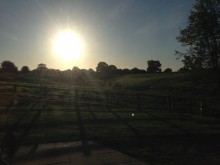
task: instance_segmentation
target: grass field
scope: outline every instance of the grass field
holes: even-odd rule
[[[130,75],[122,76],[114,78],[110,81],[112,86],[113,86],[128,90],[137,91],[143,92],[152,95],[181,95],[185,96],[194,95],[219,95],[219,82],[214,82],[210,80],[203,79],[195,74],[185,73],[151,73],[147,74],[142,74]]]
[[[15,82],[2,81],[0,89],[1,91],[1,102],[0,139],[2,141],[6,132],[10,130],[14,133],[18,142],[18,147],[23,144],[34,145],[41,143],[71,141],[87,141],[91,140],[121,151],[152,164],[198,164],[206,162],[209,164],[219,163],[220,143],[219,144],[220,130],[220,123],[218,118],[201,116],[200,109],[200,99],[193,107],[195,113],[190,113],[188,108],[190,104],[185,97],[176,99],[176,106],[174,111],[170,111],[167,97],[175,93],[164,93],[175,87],[176,92],[180,92],[182,88],[193,87],[186,75],[166,74],[164,75],[132,75],[115,78],[111,80],[111,86],[107,88],[108,96],[104,90],[105,86],[95,90],[98,86],[79,90],[77,95],[74,87],[65,84],[48,85],[46,94],[42,93],[40,85],[26,82]],[[143,88],[140,97],[140,107],[137,106],[137,92],[141,87]],[[15,91],[13,84],[18,84]],[[183,96],[190,92],[186,91]],[[164,91],[160,93],[161,91],[164,86]],[[217,100],[216,105],[211,108],[217,107]],[[122,94],[126,91],[126,95]]]

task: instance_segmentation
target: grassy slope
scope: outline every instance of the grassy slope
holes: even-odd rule
[[[122,87],[122,89],[124,89],[138,91],[145,92],[143,93],[154,95],[176,95],[187,96],[191,95],[198,96],[205,96],[214,95],[219,96],[218,90],[219,88],[218,84],[205,81],[196,81],[192,80],[192,76],[188,73],[159,73],[155,74],[147,74],[129,75],[123,76],[116,78],[112,79],[111,82],[115,88]]]
[[[197,80],[192,80],[193,76],[188,73],[159,73],[153,74],[134,74],[122,76],[115,76],[109,80],[105,88],[106,89],[112,89],[120,92],[127,91],[143,92],[150,95],[167,96],[167,95],[182,96],[219,96],[220,87],[219,87],[218,83],[204,80],[200,80],[200,78],[193,78]],[[61,88],[69,86],[77,87],[77,84],[70,82],[63,82],[59,80],[54,76],[49,74],[45,75],[38,75],[34,73],[13,75],[8,74],[0,73],[0,84],[14,84],[14,83],[22,85],[30,85],[39,86],[40,84]],[[98,79],[93,76],[88,76],[87,87],[95,89],[104,89],[103,86],[102,80]]]

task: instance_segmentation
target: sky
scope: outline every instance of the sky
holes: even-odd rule
[[[49,68],[64,70],[71,69],[75,66],[86,69],[92,68],[95,69],[98,63],[103,61],[110,65],[115,65],[119,68],[127,68],[131,69],[135,67],[142,69],[147,69],[147,60],[160,60],[163,69],[170,67],[174,70],[178,70],[182,66],[181,61],[176,60],[176,56],[174,54],[175,50],[184,50],[176,40],[180,29],[186,27],[190,10],[193,4],[193,0],[0,0],[0,63],[4,60],[11,60],[19,69],[26,64],[31,69],[35,69],[39,63],[44,63]],[[83,42],[84,48],[80,58],[76,60],[65,60],[58,56],[54,49],[53,45],[55,36],[58,32],[66,29],[70,29],[78,34]]]

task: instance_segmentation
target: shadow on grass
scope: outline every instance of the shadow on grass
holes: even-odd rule
[[[18,126],[18,125],[28,113],[26,113],[18,120],[17,121],[9,130],[4,139],[6,139],[3,142],[3,146],[1,146],[1,152],[2,150],[4,155],[5,154],[7,160],[8,158],[9,162],[13,162],[14,156],[18,150],[20,146],[21,146],[25,139],[27,137],[33,126],[39,117],[41,113],[41,109],[39,109],[34,117],[31,121],[26,127],[25,130],[21,133],[20,137],[16,139],[16,138],[13,132],[11,131],[16,131],[16,129]],[[35,104],[34,104],[31,108],[30,107],[31,111]]]
[[[140,139],[142,139],[141,135],[140,134],[136,129],[132,127],[133,126],[128,123],[115,112],[111,110],[112,109],[108,107],[107,110],[110,112],[116,117],[125,125]]]
[[[88,156],[92,154],[91,153],[88,143],[86,135],[85,130],[83,123],[83,122],[80,110],[77,106],[76,109],[76,113],[78,125],[80,133],[80,138],[83,150],[84,155]]]
[[[191,135],[191,132],[190,131],[183,128],[173,123],[168,121],[165,119],[152,114],[150,112],[142,111],[140,111],[147,115],[151,117],[153,119],[158,120],[156,121],[161,121],[172,126],[174,128],[187,135]]]
[[[88,105],[88,109],[92,116],[95,122],[96,121],[97,122],[98,121],[94,113],[91,109],[91,107],[89,103]]]
[[[17,129],[20,122],[25,119],[26,116],[32,111],[34,107],[37,103],[36,100],[31,106],[28,111],[29,112],[24,113],[15,123],[10,129],[10,131],[15,131]]]
[[[39,145],[38,143],[35,143],[32,147],[28,153],[28,155],[32,155],[32,154],[36,153],[37,149],[38,149]]]
[[[17,145],[16,150],[17,151],[24,141],[25,139],[26,138],[33,127],[33,126],[37,120],[40,116],[42,111],[41,110],[40,108],[39,110],[35,116],[32,120],[28,125],[24,132],[21,134],[20,138],[18,138],[18,140],[16,141],[18,141]]]

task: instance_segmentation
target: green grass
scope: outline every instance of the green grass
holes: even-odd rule
[[[108,111],[105,107],[97,109],[92,107],[93,116],[87,108],[80,108],[80,113],[87,140],[93,140],[126,153],[145,161],[157,164],[174,164],[182,162],[189,162],[191,155],[201,154],[201,152],[196,150],[201,148],[214,147],[214,146],[192,141],[194,137],[210,135],[212,137],[218,135],[220,132],[220,124],[215,119],[204,119],[202,120],[198,117],[191,118],[165,112],[139,112],[135,109],[123,109],[119,108]],[[42,112],[41,116],[34,125],[32,129],[26,138],[24,144],[29,144],[65,141],[77,141],[81,139],[78,125],[78,121],[75,109],[71,106],[68,108],[62,105],[54,105],[52,104],[47,106]],[[15,132],[16,136],[20,135],[25,124],[29,123],[29,119],[34,116],[35,112],[31,112],[27,118],[21,122],[21,126],[19,130]],[[15,111],[11,116],[11,122],[16,119],[12,115],[20,116],[25,112],[19,111]],[[136,114],[132,118],[132,113]],[[140,133],[137,136],[136,132]]]
[[[219,92],[217,92],[219,89],[219,83],[217,82],[208,81],[204,80],[198,81],[201,79],[193,80],[192,79],[193,74],[192,76],[190,73],[160,73],[152,74],[147,74],[129,75],[113,78],[111,81],[113,87],[116,91],[120,89],[122,90],[126,90],[143,92],[150,95],[160,95],[158,96],[165,95],[180,95],[184,96],[195,95],[212,95],[214,94],[219,96]]]
[[[90,91],[96,89],[94,86],[88,87],[86,91],[86,97],[84,97],[84,91],[79,91],[80,98],[84,107],[75,108],[75,88],[72,84],[56,83],[49,82],[48,101],[45,99],[39,101],[33,109],[30,109],[34,102],[33,96],[39,97],[40,85],[31,80],[26,80],[27,77],[20,77],[20,81],[15,81],[18,85],[16,93],[13,90],[14,81],[0,81],[0,89],[3,101],[0,101],[2,115],[0,123],[0,140],[2,140],[8,127],[13,126],[24,114],[25,116],[18,124],[14,133],[19,138],[23,132],[29,125],[40,108],[41,114],[24,140],[23,144],[29,144],[53,142],[76,141],[81,140],[83,130],[87,140],[92,140],[131,155],[152,164],[189,164],[200,161],[206,156],[206,152],[213,155],[213,159],[217,159],[216,155],[220,154],[220,146],[219,142],[220,132],[220,121],[212,116],[201,118],[200,113],[200,96],[198,100],[193,100],[195,93],[195,98],[201,94],[205,94],[208,106],[218,110],[219,104],[215,98],[219,96],[217,84],[201,83],[196,86],[190,79],[190,75],[185,73],[152,74],[136,75],[118,76],[111,80],[113,87],[99,87],[96,93]],[[176,108],[172,114],[168,109],[167,96],[181,96],[182,98],[176,98]],[[184,105],[185,111],[191,104],[190,100],[194,101],[196,113],[184,112],[179,107]],[[141,95],[141,111],[137,110],[135,102],[138,91],[146,96]],[[108,89],[110,99],[115,99],[111,103],[110,109],[105,108],[106,96],[105,89]],[[11,103],[15,95],[18,100],[17,104]],[[100,103],[100,106],[87,106],[96,102]],[[215,92],[214,96],[211,96],[210,92]],[[120,93],[126,93],[130,95],[118,94]],[[149,95],[161,97],[149,97]],[[80,113],[81,119],[78,118]],[[33,79],[38,79],[37,76]],[[79,128],[79,123],[82,124]],[[45,77],[44,81],[47,81]],[[133,105],[133,108],[129,107]]]
[[[178,85],[178,83],[181,83],[183,85],[184,82],[182,81],[186,81],[189,80],[189,75],[184,73],[160,73],[152,74],[148,73],[150,74],[143,74],[129,75],[123,76],[118,78],[114,80],[115,85],[125,86],[130,87],[134,86],[139,87],[144,87],[149,88],[153,86],[166,85],[174,86],[172,85]],[[170,82],[173,82],[171,85]]]

